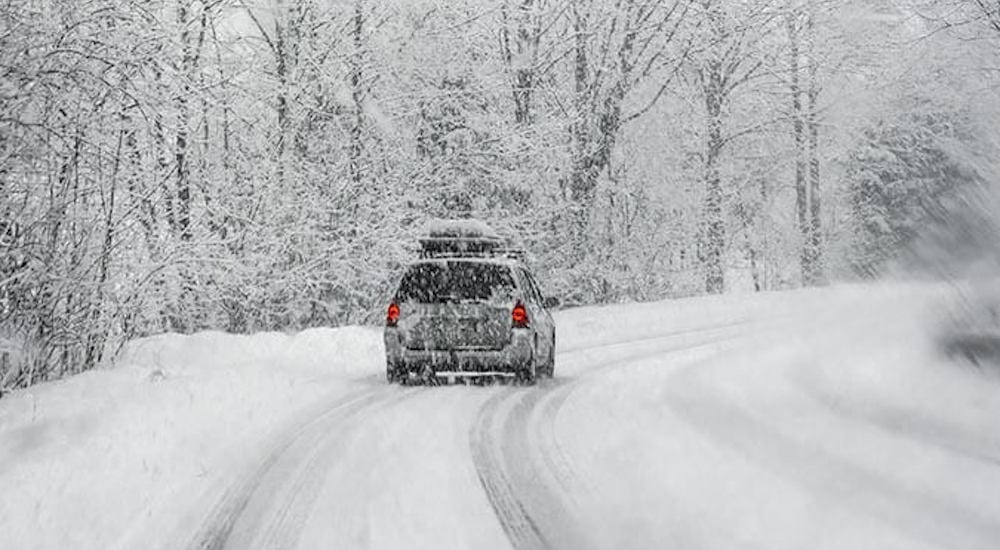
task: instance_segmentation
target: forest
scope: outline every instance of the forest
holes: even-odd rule
[[[170,331],[288,331],[317,326],[377,324],[419,232],[433,218],[480,218],[523,245],[545,291],[569,306],[786,289],[905,273],[923,276],[961,276],[995,269],[998,254],[996,180],[1000,114],[1000,3],[984,0],[6,0],[0,3],[0,393],[95,368],[133,338]]]

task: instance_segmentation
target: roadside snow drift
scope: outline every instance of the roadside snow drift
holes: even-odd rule
[[[202,333],[190,336],[166,335],[138,340],[127,347],[115,368],[90,372],[59,382],[40,385],[0,399],[0,529],[6,548],[108,548],[125,539],[133,526],[146,526],[150,518],[165,522],[184,510],[174,509],[177,496],[207,487],[236,464],[254,455],[261,441],[315,401],[349,392],[370,381],[382,369],[380,333],[369,329],[347,328],[330,330],[309,330],[292,336],[276,333],[239,336],[220,333]]]
[[[772,295],[748,310],[753,322],[736,330],[714,349],[692,349],[638,358],[629,367],[586,378],[568,397],[552,423],[563,453],[573,458],[574,475],[587,482],[575,484],[578,517],[601,525],[592,538],[595,548],[730,548],[747,546],[772,549],[915,548],[996,548],[1000,537],[1000,382],[969,366],[947,362],[933,345],[939,308],[949,296],[939,288],[897,286],[813,291],[798,295]]]

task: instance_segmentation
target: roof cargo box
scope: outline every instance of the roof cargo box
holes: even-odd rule
[[[506,241],[488,225],[478,220],[436,220],[429,223],[424,235],[419,240],[421,247],[421,256],[425,258],[434,257],[492,256],[501,255],[503,250],[508,248]]]
[[[488,225],[482,221],[470,219],[463,219],[461,220],[434,220],[429,223],[425,232],[425,239],[480,239],[501,241],[501,237]]]

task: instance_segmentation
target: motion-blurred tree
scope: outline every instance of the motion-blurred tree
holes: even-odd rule
[[[980,184],[979,174],[956,155],[962,143],[971,140],[970,125],[963,113],[921,101],[910,105],[896,118],[877,122],[864,132],[864,140],[851,155],[847,172],[852,183],[851,196],[855,235],[852,263],[858,273],[867,278],[878,275],[932,226],[949,223],[947,205],[967,188]]]

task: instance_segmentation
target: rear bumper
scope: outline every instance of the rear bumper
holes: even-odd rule
[[[387,363],[388,368],[396,370],[399,374],[414,373],[424,373],[429,369],[432,373],[459,376],[512,376],[531,362],[533,355],[532,336],[526,331],[515,331],[509,344],[501,350],[413,350],[404,347],[400,336],[396,330],[387,329],[384,334]]]

